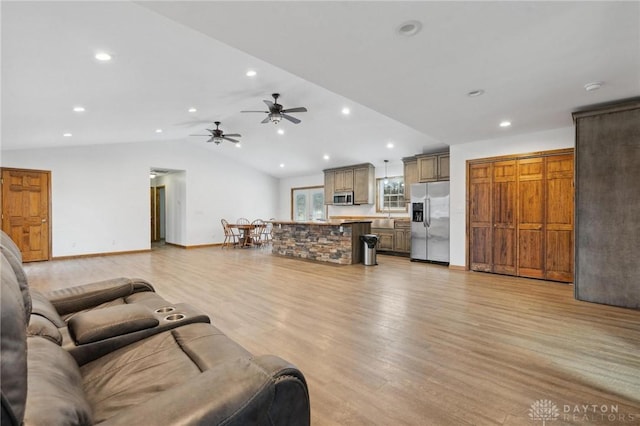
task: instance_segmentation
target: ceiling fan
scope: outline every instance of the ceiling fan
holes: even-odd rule
[[[208,135],[189,135],[192,136],[206,136],[211,138],[206,142],[213,142],[218,145],[224,140],[229,141],[233,143],[239,143],[239,141],[235,139],[232,139],[232,137],[241,137],[241,134],[224,134],[222,130],[218,129],[221,122],[217,121],[213,123],[216,125],[216,129],[205,129],[211,133]]]
[[[269,110],[267,111],[240,111],[244,113],[247,112],[253,112],[266,113],[269,115],[260,123],[266,123],[270,121],[274,123],[274,124],[278,124],[283,118],[295,124],[297,124],[302,121],[288,114],[290,113],[301,112],[307,112],[307,109],[304,107],[299,107],[293,108],[283,109],[283,106],[277,103],[278,98],[281,94],[275,93],[272,94],[274,101],[266,100],[262,101],[268,106]]]

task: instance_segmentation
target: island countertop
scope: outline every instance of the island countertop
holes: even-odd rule
[[[338,226],[351,224],[370,223],[373,221],[369,220],[337,220],[333,220],[313,221],[305,221],[283,220],[274,220],[264,221],[274,224],[301,225],[307,225],[330,226]]]
[[[361,262],[363,251],[360,236],[371,232],[371,220],[294,221],[290,220],[271,220],[272,226],[272,254],[281,256],[339,264],[353,264]]]

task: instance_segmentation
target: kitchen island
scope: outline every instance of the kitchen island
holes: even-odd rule
[[[276,255],[343,265],[361,263],[363,255],[363,244],[360,240],[360,235],[369,234],[371,230],[371,221],[283,221],[273,220],[272,245],[272,253]]]

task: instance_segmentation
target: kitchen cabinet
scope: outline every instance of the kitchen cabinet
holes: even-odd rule
[[[411,236],[410,221],[395,221],[394,228],[394,251],[400,253],[410,253],[411,247]]]
[[[334,180],[335,182],[335,174],[332,172],[324,172],[324,204],[329,205],[333,203],[333,198],[335,185]]]
[[[372,226],[371,231],[374,234],[378,235],[379,241],[378,240],[377,251],[386,252],[401,254],[409,254],[411,247],[411,237],[410,222],[407,220],[391,220],[393,224],[392,227],[379,228]]]
[[[410,203],[411,197],[411,185],[418,182],[418,174],[417,161],[415,157],[409,157],[407,158],[403,158],[404,168],[404,193],[406,204]]]
[[[378,239],[377,250],[382,251],[394,251],[394,230],[390,229],[372,228],[372,233],[378,235]]]
[[[416,156],[417,164],[418,182],[428,182],[444,180],[449,180],[449,153],[437,153],[439,154],[420,155]]]
[[[468,161],[468,192],[469,208],[468,212],[469,266],[471,270],[571,282],[573,278],[573,151],[569,149],[526,155]]]
[[[325,185],[324,189],[325,193],[325,204],[332,204],[333,198],[333,194],[339,192],[353,192],[354,198],[354,204],[373,204],[375,199],[375,167],[371,164],[367,163],[353,166],[324,170],[324,175]]]
[[[343,170],[338,170],[334,172],[334,192],[349,192],[353,191],[354,187],[354,169],[345,169]]]

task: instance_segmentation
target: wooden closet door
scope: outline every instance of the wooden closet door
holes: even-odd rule
[[[492,246],[492,256],[493,266],[492,271],[497,273],[515,275],[516,271],[516,179],[516,160],[493,162],[492,212],[493,221]]]
[[[491,256],[492,252],[492,222],[491,203],[492,199],[491,195],[493,167],[491,163],[482,163],[469,165],[469,244],[470,248],[469,253],[469,265],[471,270],[490,272],[492,271],[492,260]]]
[[[545,222],[544,171],[545,159],[541,157],[518,160],[518,275],[523,277],[544,278],[545,274]]]
[[[574,186],[573,182],[574,170],[574,154],[551,156],[546,160],[546,237],[546,271],[545,278],[559,281],[572,282],[574,273],[574,254],[573,250],[574,244]]]

